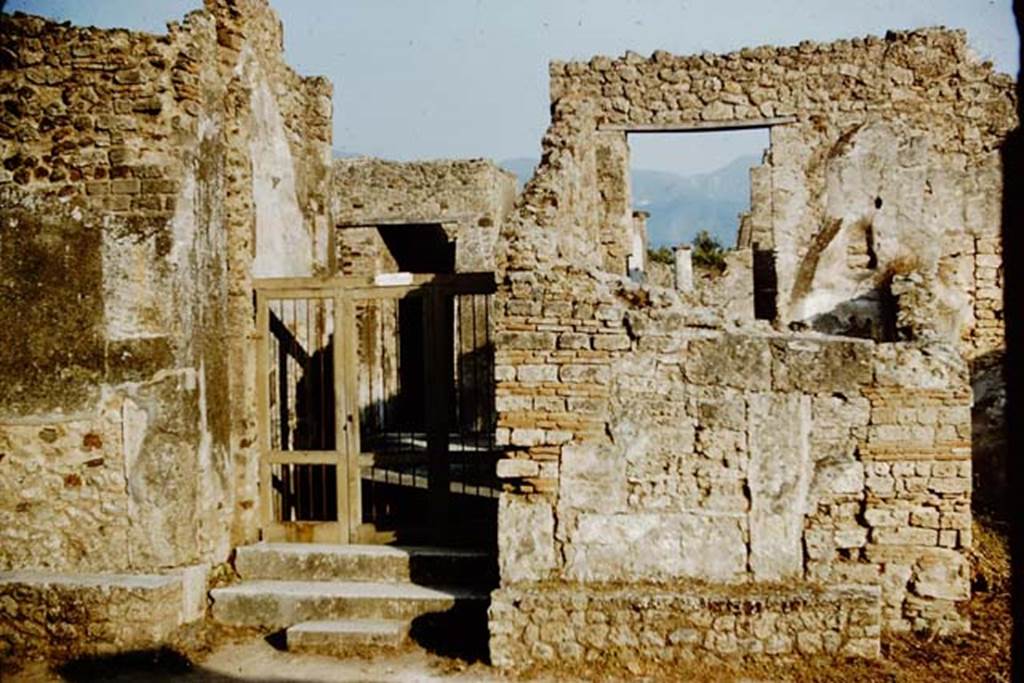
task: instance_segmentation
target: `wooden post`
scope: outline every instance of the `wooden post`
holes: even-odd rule
[[[355,325],[354,307],[351,300],[336,290],[333,296],[334,319],[333,348],[335,407],[335,432],[338,436],[335,445],[337,451],[336,472],[337,510],[339,529],[339,543],[351,543],[354,531],[360,520],[359,507],[359,445],[358,421],[353,418],[357,403],[355,387],[356,362],[354,362],[356,341],[354,337]]]
[[[269,389],[268,355],[269,351],[269,318],[267,297],[257,289],[256,296],[256,334],[254,340],[256,347],[256,375],[257,427],[259,462],[258,466],[259,476],[258,488],[260,500],[260,528],[262,540],[266,541],[272,518],[272,493],[271,470],[269,459],[270,448]]]

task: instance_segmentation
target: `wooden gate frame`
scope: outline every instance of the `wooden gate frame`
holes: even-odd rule
[[[443,316],[445,296],[457,294],[491,294],[496,290],[493,273],[466,273],[450,275],[395,273],[375,277],[289,278],[254,279],[256,314],[256,372],[257,428],[260,454],[259,481],[261,536],[264,541],[339,543],[365,542],[374,536],[375,530],[361,523],[362,509],[360,467],[371,463],[361,461],[360,431],[358,403],[358,356],[354,301],[362,299],[400,299],[417,290],[424,291],[424,313],[428,319]],[[332,299],[334,314],[334,342],[335,451],[275,451],[271,449],[269,403],[269,300],[274,299],[305,299]],[[273,519],[272,467],[276,464],[336,465],[338,520],[324,521],[281,522]],[[447,465],[447,434],[441,427],[448,396],[436,397],[427,403],[430,500],[436,524],[446,523],[449,480]],[[425,366],[444,369],[450,361],[448,349],[426,335]],[[437,389],[447,393],[447,383],[440,382]]]

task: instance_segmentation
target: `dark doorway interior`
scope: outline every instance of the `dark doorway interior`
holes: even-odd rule
[[[441,224],[403,224],[401,225],[383,225],[378,227],[379,234],[398,266],[400,272],[445,274],[455,273],[455,243],[449,239]]]

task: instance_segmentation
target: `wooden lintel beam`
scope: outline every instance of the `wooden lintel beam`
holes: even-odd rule
[[[757,128],[762,128],[793,123],[798,120],[796,116],[784,116],[767,118],[720,121],[699,121],[677,124],[599,124],[598,131],[614,131],[630,133],[669,133],[708,132]]]

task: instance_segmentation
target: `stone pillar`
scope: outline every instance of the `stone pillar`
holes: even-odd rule
[[[646,257],[648,245],[646,222],[650,214],[645,211],[633,211],[632,215],[633,219],[632,226],[631,254],[627,257],[627,272],[631,277],[636,273],[643,273],[646,269]]]
[[[749,246],[754,242],[759,242],[764,245],[773,244],[772,221],[771,211],[772,207],[772,182],[771,167],[765,164],[751,168],[749,172],[750,186],[749,235],[747,241],[743,246]]]
[[[693,279],[692,248],[687,245],[681,245],[674,248],[675,262],[675,284],[677,291],[688,292],[693,290]]]

